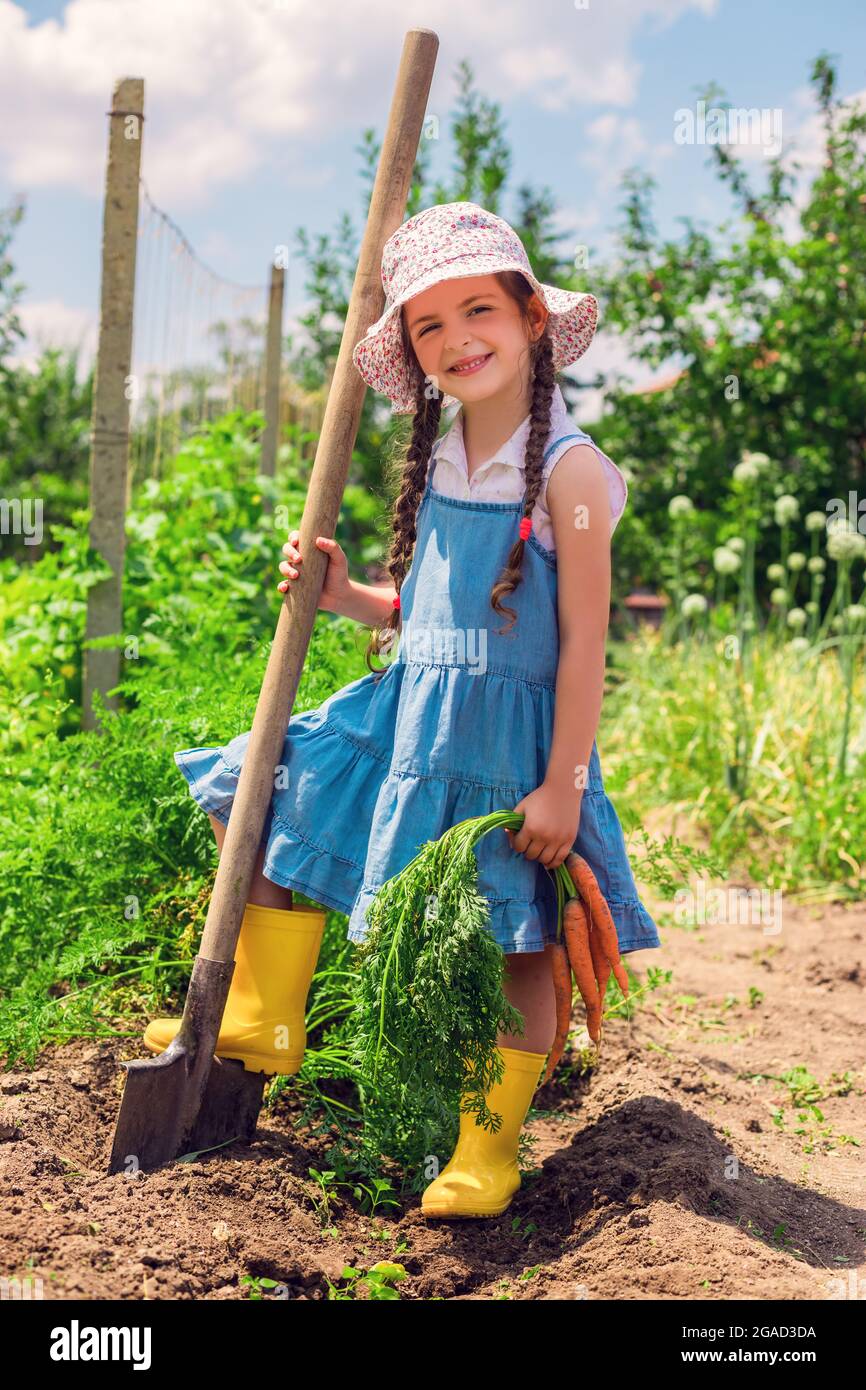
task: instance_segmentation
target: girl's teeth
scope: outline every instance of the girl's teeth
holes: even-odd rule
[[[462,364],[451,369],[452,371],[460,372],[471,369],[482,363],[486,358],[486,354],[485,356],[472,360],[471,362]]]

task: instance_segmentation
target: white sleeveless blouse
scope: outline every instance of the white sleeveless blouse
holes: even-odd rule
[[[530,427],[528,415],[502,447],[469,477],[463,439],[463,412],[461,407],[438,446],[431,488],[440,494],[464,500],[520,502],[525,489],[524,455]],[[540,489],[533,512],[533,533],[542,546],[554,553],[555,547],[552,522],[546,503],[547,482],[559,458],[572,447],[584,441],[593,447],[604,468],[610,499],[612,535],[626,505],[628,489],[624,475],[592,440],[571,439],[555,450],[545,465]],[[551,405],[551,440],[580,431],[568,412],[560,387],[556,384]]]

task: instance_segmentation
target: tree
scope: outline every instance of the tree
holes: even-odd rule
[[[633,169],[624,177],[624,221],[619,234],[619,254],[594,277],[605,306],[605,323],[627,336],[631,354],[653,369],[673,362],[683,369],[667,389],[638,394],[620,384],[608,393],[608,412],[594,432],[614,458],[629,465],[638,479],[644,525],[624,531],[625,556],[636,574],[651,579],[659,544],[671,535],[666,503],[674,493],[686,492],[695,503],[695,541],[702,552],[737,528],[730,475],[745,449],[767,454],[779,467],[781,489],[798,497],[801,515],[826,508],[829,499],[855,489],[862,497],[866,464],[866,276],[866,159],[863,142],[866,112],[836,99],[836,76],[829,57],[820,55],[810,75],[824,123],[824,160],[800,215],[801,236],[785,237],[782,220],[791,203],[797,161],[786,167],[784,151],[771,161],[766,191],[758,195],[731,150],[716,145],[711,155],[721,179],[731,188],[738,216],[722,224],[715,239],[685,216],[680,240],[660,240],[651,219],[652,180]],[[761,523],[772,537],[772,515]],[[777,558],[759,549],[762,561]]]
[[[14,269],[8,253],[14,230],[23,217],[24,209],[23,202],[17,202],[8,208],[0,210],[0,376],[8,370],[7,360],[17,341],[24,338],[24,333],[14,307],[23,291],[23,285],[11,279]]]
[[[20,202],[0,212],[0,488],[7,503],[26,496],[38,496],[43,504],[43,531],[46,536],[49,523],[67,518],[74,507],[85,504],[87,493],[88,449],[92,374],[79,383],[77,353],[51,349],[44,351],[34,368],[10,363],[11,352],[25,336],[15,309],[24,287],[12,279],[13,266],[8,252],[15,229],[23,217],[24,207]],[[0,536],[0,554],[32,561],[38,548],[27,544],[23,536],[11,532]]]
[[[79,381],[78,353],[73,350],[45,349],[34,368],[25,365],[6,369],[0,377],[0,489],[5,498],[39,497],[43,507],[43,546],[50,546],[49,524],[69,520],[73,510],[87,505],[93,370]],[[26,544],[22,536],[11,534],[0,536],[3,556],[32,561],[43,548]]]

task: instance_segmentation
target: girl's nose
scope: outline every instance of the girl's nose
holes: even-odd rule
[[[456,353],[463,350],[472,339],[472,334],[468,328],[454,330],[456,331],[449,336],[445,345],[445,351],[448,353]]]

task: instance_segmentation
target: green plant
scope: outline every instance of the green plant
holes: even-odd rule
[[[399,1292],[392,1286],[401,1282],[409,1276],[402,1265],[386,1261],[382,1261],[366,1270],[356,1268],[348,1265],[344,1266],[341,1277],[345,1282],[341,1285],[336,1285],[326,1276],[328,1287],[328,1298],[332,1301],[352,1301],[357,1299],[358,1291],[363,1289],[368,1299],[375,1300],[399,1300]]]
[[[253,1301],[263,1301],[263,1291],[282,1287],[278,1282],[270,1277],[245,1275],[240,1280],[241,1285],[249,1285],[248,1300]]]

